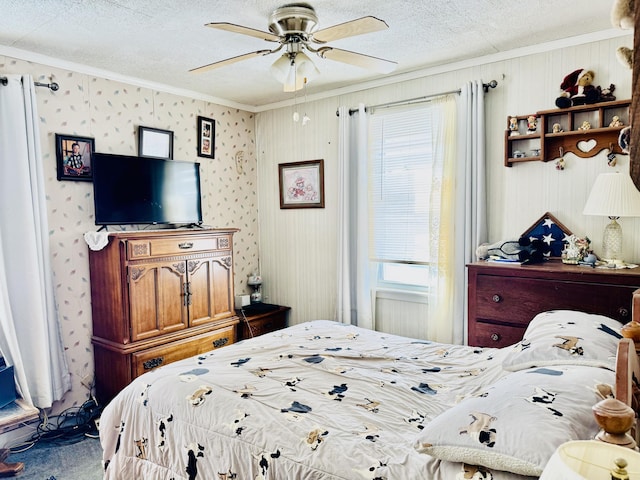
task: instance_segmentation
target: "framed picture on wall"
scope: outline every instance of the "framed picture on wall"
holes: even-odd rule
[[[198,142],[197,141],[198,157],[214,158],[215,150],[215,120],[201,116],[197,116],[197,120]]]
[[[61,180],[92,181],[92,158],[95,151],[95,143],[94,138],[74,136],[75,135],[55,134],[56,148],[57,179]]]
[[[173,159],[173,132],[168,130],[164,130],[150,127],[138,126],[138,155],[142,157],[151,157],[158,158]]]
[[[279,164],[280,209],[303,208],[324,208],[324,171],[323,160],[313,160]]]

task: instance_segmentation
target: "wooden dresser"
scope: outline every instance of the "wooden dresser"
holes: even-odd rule
[[[528,323],[540,312],[556,309],[569,309],[604,315],[625,323],[631,320],[632,293],[640,287],[640,268],[630,269],[605,269],[563,264],[560,260],[552,260],[542,264],[525,266],[483,262],[468,264],[468,345],[499,347],[507,346],[521,340]]]
[[[108,244],[101,250],[89,252],[92,307],[96,395],[103,405],[136,377],[156,367],[236,342],[238,318],[233,308],[233,235],[238,229],[217,229],[213,230],[178,230],[138,231],[110,233]]]

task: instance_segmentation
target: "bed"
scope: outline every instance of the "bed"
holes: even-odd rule
[[[614,393],[621,324],[605,317],[560,310],[539,314],[529,326],[521,343],[499,349],[449,345],[406,338],[323,320],[296,325],[158,368],[136,379],[104,408],[100,423],[100,436],[104,454],[105,479],[222,479],[343,479],[348,480],[437,479],[524,479],[538,476],[557,446],[569,440],[593,438],[598,430],[590,407]],[[625,366],[617,382],[631,404],[634,371]],[[629,366],[636,352],[625,345]]]

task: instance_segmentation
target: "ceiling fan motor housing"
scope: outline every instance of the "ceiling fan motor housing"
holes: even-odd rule
[[[318,21],[315,11],[310,5],[303,3],[297,3],[283,6],[273,11],[269,19],[269,31],[276,35],[285,37],[293,35],[302,35],[305,42],[310,35],[317,27]]]

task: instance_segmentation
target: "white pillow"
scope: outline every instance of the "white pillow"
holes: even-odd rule
[[[510,371],[515,371],[540,366],[567,365],[581,365],[608,368],[615,371],[615,360],[618,342],[621,337],[620,331],[622,324],[605,316],[567,310],[555,310],[538,314],[529,324],[521,341],[514,345],[512,350],[503,361],[503,369]]]
[[[614,385],[615,373],[606,369],[578,366],[564,366],[555,368],[548,367],[525,370],[509,374],[475,397],[470,397],[438,416],[423,429],[417,437],[414,446],[416,450],[441,460],[466,463],[528,476],[540,476],[547,462],[559,445],[568,441],[593,438],[598,431],[591,407],[602,399],[596,388],[600,384]]]

